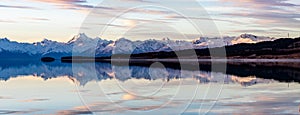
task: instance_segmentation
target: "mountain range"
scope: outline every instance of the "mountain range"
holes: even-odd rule
[[[46,39],[39,42],[29,43],[20,43],[15,41],[11,41],[6,38],[0,38],[0,58],[3,59],[21,58],[24,59],[35,59],[48,56],[53,57],[58,59],[62,57],[71,55],[76,56],[90,56],[105,57],[110,56],[113,54],[135,54],[152,52],[171,51],[178,51],[190,49],[202,49],[215,47],[228,46],[237,44],[242,43],[255,43],[265,41],[271,41],[276,38],[257,36],[250,34],[243,34],[237,37],[229,37],[217,38],[200,37],[193,40],[170,40],[169,38],[165,38],[161,40],[151,39],[145,40],[143,41],[139,40],[133,41],[125,38],[121,38],[114,41],[102,39],[98,37],[94,38],[89,37],[83,33],[80,33],[67,42],[59,42]]]

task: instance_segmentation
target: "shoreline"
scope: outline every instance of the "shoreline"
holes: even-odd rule
[[[300,62],[300,59],[229,59],[223,58],[225,59],[218,58],[220,59],[61,59],[62,62],[80,62],[129,62],[127,61],[134,62],[179,62],[177,61],[182,62]]]

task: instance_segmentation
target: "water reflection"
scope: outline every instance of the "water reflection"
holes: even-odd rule
[[[131,66],[124,66],[120,64],[113,65],[109,63],[59,63],[61,62],[48,63],[34,62],[10,63],[6,62],[0,64],[0,79],[1,86],[0,101],[6,105],[0,103],[0,114],[87,114],[97,113],[136,114],[143,112],[143,114],[158,114],[168,112],[171,114],[176,114],[180,113],[189,114],[207,113],[214,114],[242,114],[246,112],[261,114],[270,114],[274,113],[287,114],[298,112],[299,98],[299,68],[298,63],[280,63],[274,62],[262,63],[228,63],[226,72],[220,69],[211,70],[211,63],[200,63],[200,71],[190,68],[183,70],[170,63],[157,63],[157,66],[146,64],[131,64]],[[188,66],[195,66],[191,64]]]
[[[91,81],[100,81],[108,79],[116,79],[120,81],[125,81],[129,79],[138,79],[155,80],[159,79],[167,81],[174,79],[192,78],[196,80],[201,83],[218,82],[232,83],[236,82],[240,83],[245,86],[252,85],[258,83],[263,83],[273,81],[273,80],[283,82],[300,82],[300,67],[300,63],[280,63],[276,62],[267,64],[263,63],[227,63],[227,70],[216,69],[212,70],[210,63],[204,63],[200,64],[200,71],[191,69],[183,70],[171,64],[165,64],[161,67],[153,67],[149,68],[151,65],[131,65],[133,66],[112,65],[109,63],[77,63],[73,64],[69,63],[62,63],[58,62],[52,63],[43,63],[39,62],[33,63],[29,62],[15,63],[6,63],[0,63],[0,79],[5,81],[15,77],[32,75],[33,76],[38,76],[46,80],[48,79],[66,76],[75,81],[80,83],[80,85],[84,85]],[[212,74],[223,74],[220,76],[212,76]],[[215,77],[222,77],[225,76],[225,78],[221,79]]]

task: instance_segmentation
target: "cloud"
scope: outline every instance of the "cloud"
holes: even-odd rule
[[[0,19],[0,22],[7,23],[16,23],[16,21],[8,20],[4,20]]]
[[[139,0],[122,0],[120,1],[129,2],[134,2],[147,3],[155,3],[153,1]]]
[[[244,6],[249,7],[258,7],[268,9],[273,7],[280,6],[290,7],[299,6],[299,5],[291,3],[288,3],[288,0],[235,0],[237,1],[229,0],[221,0],[219,1],[231,3],[234,5],[238,7],[243,7],[241,6],[246,7]]]
[[[21,9],[28,9],[37,10],[38,8],[26,6],[22,6],[8,5],[0,5],[0,8],[8,8]]]
[[[31,114],[35,112],[42,111],[41,109],[30,109],[28,110],[21,111],[7,110],[0,110],[0,114]]]
[[[47,3],[62,4],[68,4],[81,3],[85,3],[88,1],[84,0],[31,0],[34,1],[43,2]]]
[[[89,114],[93,114],[93,112],[89,111],[86,107],[85,109],[81,109],[67,110],[63,110],[56,113],[56,114],[63,115],[74,115]]]
[[[83,8],[88,8],[101,9],[110,10],[114,10],[114,8],[102,6],[86,5],[78,4],[75,4],[75,6]]]
[[[57,112],[56,114],[65,115],[71,115],[86,114],[93,114],[93,112],[91,112],[87,106],[77,106],[69,110],[62,110]]]
[[[261,33],[268,32],[266,30],[262,29],[242,29],[238,30],[233,30],[229,32],[245,33],[258,32],[258,33],[263,32]]]
[[[85,0],[31,0],[33,1],[47,3],[52,4],[61,8],[62,9],[78,10],[85,9],[91,9],[93,8],[98,9],[113,10],[113,8],[109,7],[100,6],[88,5],[84,3],[89,3]]]
[[[130,10],[136,13],[148,14],[159,15],[169,14],[173,12],[165,10],[160,9],[156,9],[142,8],[138,8],[136,9],[132,9]],[[125,9],[124,7],[123,9]]]
[[[41,21],[49,21],[51,20],[46,18],[32,17],[24,17],[24,19],[32,20]]]
[[[120,108],[114,104],[122,103],[126,101],[119,101],[117,102],[103,102],[93,103],[86,106],[78,106],[73,108],[69,110],[62,110],[57,112],[56,114],[70,115],[85,114],[93,114],[95,111],[95,115],[97,112],[101,112],[102,114],[106,112],[113,113],[121,113],[125,112],[129,110],[136,111],[145,111],[157,109],[163,107],[160,105],[153,105],[138,107],[124,107]],[[169,102],[169,106],[175,106],[172,104],[176,102],[174,102],[170,103]]]
[[[299,12],[294,12],[290,10],[293,9],[296,11],[298,11],[295,9],[299,8],[300,5],[297,4],[287,3],[287,0],[252,0],[234,1],[224,0],[220,0],[220,1],[232,3],[234,7],[244,8],[245,9],[238,12],[226,13],[222,13],[222,15],[233,16],[240,16],[252,18],[269,18],[267,19],[274,18],[299,18],[300,16]],[[230,7],[232,7],[232,5],[227,6]]]
[[[300,21],[296,18],[300,18],[300,14],[297,9],[299,9],[300,5],[287,0],[243,0],[237,1],[223,0],[219,0],[224,3],[224,6],[237,8],[240,9],[239,12],[220,12],[221,16],[228,17],[232,17],[232,19],[240,19],[245,21],[247,25],[243,25],[244,27],[251,28],[257,28],[265,30],[266,33],[280,33],[279,31],[273,32],[271,31],[266,31],[274,27],[279,28],[289,28],[291,32],[292,31],[296,30],[294,29],[299,29],[300,25]],[[239,30],[239,28],[236,29]],[[250,30],[252,29],[247,29]],[[254,29],[257,30],[259,29]]]
[[[123,28],[127,27],[127,26],[115,24],[95,24],[98,25],[105,26],[118,27]]]
[[[130,94],[126,94],[122,96],[122,99],[125,100],[133,100],[137,98],[135,95]]]
[[[33,102],[46,101],[50,99],[28,99],[26,100],[22,100],[19,102]]]
[[[275,13],[264,11],[260,11],[258,12],[240,13],[225,13],[222,15],[231,16],[237,18],[241,17],[244,18],[253,19],[253,21],[252,22],[248,22],[250,26],[251,25],[256,25],[256,27],[263,27],[267,28],[274,27],[294,28],[296,29],[299,28],[300,24],[300,21],[295,19],[300,17],[300,14],[292,12],[288,13]]]
[[[14,98],[10,97],[0,96],[0,99],[12,99]]]
[[[270,19],[274,18],[283,19],[300,18],[300,14],[296,12],[294,13],[295,12],[282,13],[262,12],[251,12],[247,13],[225,13],[222,15],[235,16],[240,16],[252,18],[261,18]]]
[[[222,19],[212,18],[198,17],[190,17],[178,16],[172,15],[174,16],[170,15],[165,17],[168,19],[188,19],[203,20],[207,20],[216,21],[229,22],[239,24],[245,24],[242,22],[231,20]]]
[[[79,7],[79,9],[82,8],[91,8],[94,6],[88,5],[82,5],[82,3],[87,3],[87,1],[85,0],[30,0],[32,1],[45,3],[50,4],[52,4],[59,7],[63,9],[69,9],[78,10]]]

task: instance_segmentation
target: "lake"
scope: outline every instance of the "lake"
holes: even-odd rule
[[[174,63],[162,63],[158,62],[147,64],[101,63],[62,63],[58,62],[44,63],[40,62],[2,61],[0,65],[0,114],[110,114],[173,114],[247,114],[299,114],[300,97],[300,61],[285,61],[237,62],[199,63],[186,63],[182,64]]]

